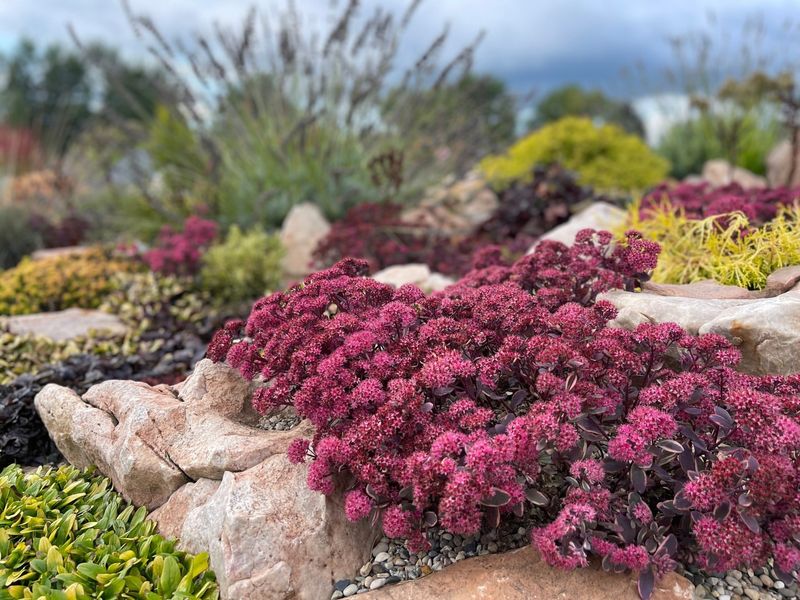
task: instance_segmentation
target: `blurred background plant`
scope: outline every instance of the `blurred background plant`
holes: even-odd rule
[[[669,163],[649,149],[643,140],[612,124],[597,125],[587,117],[567,116],[544,126],[523,138],[510,147],[506,154],[485,157],[480,164],[489,181],[499,189],[503,189],[515,181],[526,180],[536,165],[558,163],[577,173],[581,183],[593,186],[604,191],[627,192],[641,191],[661,181],[668,173]]]
[[[197,34],[191,41],[167,39],[150,16],[136,14],[123,2],[130,26],[149,51],[167,84],[161,86],[155,107],[150,96],[143,98],[155,116],[136,127],[120,118],[109,119],[142,154],[130,161],[129,176],[138,193],[110,208],[108,223],[126,223],[127,228],[150,238],[156,231],[155,223],[177,223],[203,205],[224,230],[235,224],[243,228],[258,224],[267,229],[279,226],[290,207],[301,202],[315,202],[329,218],[340,218],[352,205],[376,198],[407,202],[450,173],[463,174],[485,153],[502,149],[515,137],[516,100],[495,77],[472,75],[473,55],[481,36],[444,61],[447,30],[431,41],[404,74],[398,71],[397,59],[402,37],[420,2],[412,2],[405,13],[397,15],[379,5],[371,16],[357,20],[358,2],[352,0],[335,13],[327,31],[305,21],[291,2],[267,17],[252,8],[238,27]],[[112,88],[126,89],[126,81],[117,81],[114,68],[102,68],[108,54],[86,47],[74,36],[87,61],[107,76]],[[396,157],[392,185],[387,186],[379,167],[391,156]],[[109,101],[108,111],[119,113]]]

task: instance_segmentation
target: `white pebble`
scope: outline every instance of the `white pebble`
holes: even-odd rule
[[[349,597],[356,594],[357,593],[359,588],[356,584],[351,584],[346,587],[343,591],[344,598],[345,597]]]
[[[369,587],[370,590],[373,590],[378,589],[383,586],[386,582],[386,578],[380,578],[372,581]]]
[[[382,551],[375,556],[375,562],[379,562],[380,563],[384,562],[390,559],[390,555],[386,551]]]

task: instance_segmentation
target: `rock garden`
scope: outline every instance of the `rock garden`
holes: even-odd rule
[[[234,52],[218,40],[243,79],[213,127],[194,122],[184,82],[172,82],[184,112],[159,104],[145,124],[131,125],[140,155],[114,158],[105,180],[84,136],[57,170],[32,161],[6,181],[0,211],[0,600],[80,600],[92,598],[266,600],[408,599],[775,600],[798,598],[800,559],[800,195],[789,141],[762,157],[767,178],[716,157],[686,175],[625,127],[577,112],[498,139],[491,120],[437,122],[439,106],[464,106],[483,89],[472,74],[440,97],[437,87],[348,89],[350,110],[361,110],[354,89],[391,125],[409,133],[405,151],[390,149],[396,134],[356,136],[340,118],[302,115],[301,106],[285,107],[287,84],[248,75],[245,40]],[[285,73],[300,77],[292,53],[307,52],[286,36],[279,51]],[[376,46],[394,29],[378,19],[364,34]],[[327,47],[318,57],[332,73],[345,58]],[[276,100],[274,124],[253,101]],[[131,23],[157,36],[148,18],[130,14]],[[155,43],[166,74],[175,55]],[[123,165],[137,175],[112,185]],[[84,173],[73,164],[95,164],[97,173]],[[341,30],[327,43],[344,44]],[[121,142],[103,137],[104,149]]]

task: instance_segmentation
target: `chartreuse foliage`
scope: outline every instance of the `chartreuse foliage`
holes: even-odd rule
[[[235,224],[230,230],[224,242],[211,247],[203,257],[200,278],[202,287],[211,293],[215,299],[232,302],[255,299],[278,286],[281,280],[281,259],[283,255],[283,248],[277,235],[269,235],[259,228],[243,233]]]
[[[133,271],[137,268],[134,262],[111,258],[102,250],[98,248],[83,254],[58,256],[39,260],[25,259],[17,266],[0,274],[0,314],[11,315],[27,314],[46,311],[56,311],[72,307],[89,308],[97,307],[106,295],[113,290],[113,278],[117,273]]]
[[[541,128],[521,139],[510,148],[506,154],[487,157],[479,164],[491,183],[501,189],[518,180],[525,180],[531,176],[532,170],[538,164],[559,163],[565,167],[578,173],[581,183],[593,186],[599,190],[630,191],[643,190],[665,178],[669,168],[669,162],[656,154],[637,136],[625,133],[622,129],[614,125],[596,126],[590,119],[582,117],[566,117]]]
[[[207,554],[190,555],[175,549],[175,541],[166,539],[155,533],[156,523],[146,519],[147,509],[128,506],[112,488],[108,480],[70,466],[42,468],[26,475],[18,465],[9,465],[0,475],[0,600],[22,599],[79,600],[94,598],[116,598],[154,600],[165,598],[180,599],[217,599],[218,591],[214,575],[209,571]]]
[[[688,218],[684,210],[666,202],[659,206],[642,211],[638,202],[631,205],[629,226],[637,229],[648,239],[658,242],[662,247],[662,252],[652,276],[654,281],[664,283],[687,283],[707,279],[751,289],[763,288],[769,275],[779,268],[800,263],[800,206],[781,207],[775,218],[758,227],[742,212],[738,211],[696,219]]]

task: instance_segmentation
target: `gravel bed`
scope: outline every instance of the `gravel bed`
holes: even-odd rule
[[[683,574],[696,585],[695,600],[711,599],[728,600],[783,600],[800,598],[800,589],[796,580],[788,586],[778,578],[772,567],[771,559],[767,567],[753,570],[749,569],[742,571],[734,569],[722,575],[706,574],[693,567],[687,569]]]
[[[529,527],[523,520],[504,522],[499,529],[482,535],[470,536],[461,536],[448,533],[439,528],[434,529],[429,535],[431,546],[430,551],[413,554],[406,549],[404,540],[384,537],[377,542],[372,551],[371,559],[361,567],[354,577],[337,581],[331,596],[331,600],[347,597],[377,589],[385,585],[419,578],[466,558],[512,550],[529,544]]]
[[[530,543],[529,533],[531,525],[522,519],[502,524],[500,529],[478,536],[465,537],[448,533],[438,528],[434,529],[430,535],[431,547],[430,551],[413,554],[406,549],[404,540],[382,537],[373,548],[370,560],[363,565],[354,577],[337,581],[331,596],[331,600],[357,595],[391,584],[423,577],[465,558],[507,551],[522,547]],[[730,570],[722,576],[704,573],[692,565],[682,574],[696,585],[694,600],[796,600],[800,598],[797,580],[787,587],[774,573],[771,559],[768,567],[762,569]]]
[[[273,414],[263,416],[259,421],[258,427],[265,430],[274,431],[288,431],[299,425],[300,419],[291,407],[286,408]]]

